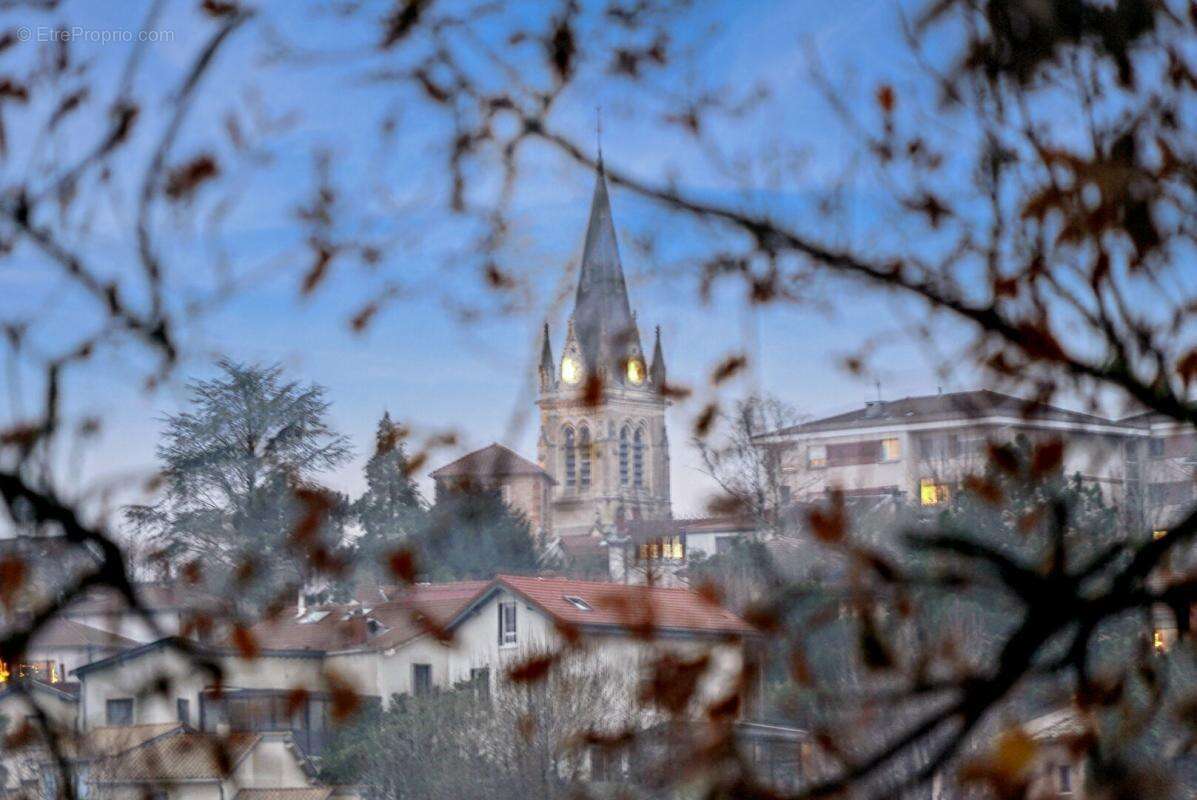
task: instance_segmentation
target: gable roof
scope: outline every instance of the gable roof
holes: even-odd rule
[[[144,582],[133,585],[134,592],[142,606],[148,611],[213,611],[228,608],[227,601],[199,588],[179,582]],[[108,587],[99,587],[89,591],[66,607],[62,613],[67,616],[98,614],[110,614],[127,612],[130,608],[122,595]]]
[[[64,756],[74,759],[89,759],[115,756],[143,745],[160,737],[182,730],[183,726],[177,722],[120,726],[100,726],[64,739]]]
[[[163,649],[191,650],[203,656],[213,657],[225,655],[230,656],[242,656],[240,650],[234,646],[216,647],[201,644],[176,636],[166,637],[123,651],[111,656],[77,667],[71,674],[82,677],[94,672],[108,669]],[[323,652],[297,648],[289,649],[273,648],[263,646],[257,654],[257,658],[270,657],[298,658],[321,657]]]
[[[430,473],[430,477],[437,479],[453,477],[474,478],[475,479],[516,475],[530,475],[545,478],[555,483],[551,476],[538,465],[528,460],[506,447],[497,443],[493,443],[486,447],[472,452]]]
[[[560,578],[499,575],[481,595],[460,611],[448,627],[452,629],[496,593],[505,589],[521,597],[561,625],[586,630],[596,629],[610,632],[705,635],[755,635],[757,630],[737,615],[690,589],[625,584]],[[581,608],[566,597],[579,598],[589,609]]]
[[[79,623],[63,617],[54,617],[42,626],[32,638],[27,649],[31,651],[49,648],[85,648],[124,649],[140,646],[138,642],[123,636]]]
[[[1013,418],[1030,422],[1058,422],[1129,430],[1130,426],[1100,416],[1071,410],[990,390],[975,390],[962,392],[907,397],[891,401],[871,401],[861,408],[767,433],[761,436],[810,433],[864,427],[880,427],[902,424],[963,420],[979,421],[992,417]]]
[[[141,746],[105,760],[93,768],[91,780],[101,784],[136,783],[170,783],[180,781],[219,780],[229,776],[263,739],[263,734],[247,733],[234,733],[224,736],[196,732],[180,726],[175,732],[148,741]]]
[[[261,647],[284,651],[305,650],[316,652],[331,652],[363,648],[370,649],[387,649],[444,626],[465,605],[489,585],[488,581],[460,581],[440,584],[417,584],[395,593],[392,600],[375,604],[333,604],[309,607],[302,618],[293,609],[273,619],[263,621],[250,628],[250,634]],[[372,635],[367,624],[372,620],[384,629]],[[323,616],[314,621],[302,622],[304,618],[319,616],[322,611]]]
[[[736,533],[755,530],[758,526],[750,516],[719,516],[711,517],[653,520],[623,520],[617,526],[617,531],[622,535],[637,541],[668,535],[707,533]]]

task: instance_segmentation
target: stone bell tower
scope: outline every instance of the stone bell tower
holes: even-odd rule
[[[559,535],[588,533],[599,523],[608,529],[621,519],[663,519],[671,517],[669,453],[666,427],[665,366],[658,327],[650,366],[646,363],[635,316],[631,310],[619,254],[605,174],[600,157],[584,245],[574,307],[568,323],[560,361],[554,360],[549,329],[546,324],[539,369],[540,434],[537,451],[541,467],[557,481],[552,492],[553,533]]]

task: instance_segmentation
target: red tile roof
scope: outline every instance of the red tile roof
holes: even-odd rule
[[[430,477],[435,479],[455,477],[481,479],[485,478],[515,475],[532,475],[554,480],[540,466],[524,458],[508,448],[496,443],[472,452],[430,473]]]
[[[684,588],[671,588],[558,578],[530,577],[499,575],[491,588],[504,587],[521,596],[558,622],[583,628],[602,627],[637,632],[650,627],[653,631],[741,635],[758,633],[755,628],[735,614],[694,591]],[[566,597],[579,598],[590,610],[580,608]]]
[[[362,648],[387,649],[442,627],[463,607],[490,584],[486,581],[461,581],[441,584],[418,584],[395,593],[391,601],[372,604],[336,604],[309,607],[301,617],[293,608],[274,619],[262,621],[249,630],[257,646],[265,650],[295,650],[334,651]],[[370,620],[381,626],[381,630],[371,631]]]

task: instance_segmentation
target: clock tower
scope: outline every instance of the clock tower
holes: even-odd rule
[[[631,310],[616,238],[606,179],[600,158],[583,250],[574,307],[567,325],[560,361],[554,360],[548,325],[545,329],[539,371],[540,434],[537,451],[541,467],[555,480],[551,500],[554,535],[589,534],[598,524],[607,531],[621,519],[666,519],[671,517],[669,456],[666,426],[665,367],[658,327],[650,366],[645,360],[635,314]]]

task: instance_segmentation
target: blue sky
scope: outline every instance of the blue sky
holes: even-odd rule
[[[188,296],[207,292],[222,253],[247,283],[233,299],[183,329],[185,359],[170,383],[146,392],[147,361],[129,350],[106,351],[68,379],[73,417],[102,416],[106,426],[78,470],[87,485],[122,485],[130,477],[150,474],[160,417],[181,407],[185,377],[206,375],[220,354],[246,361],[282,362],[295,377],[328,387],[334,425],[356,443],[357,458],[328,481],[355,494],[377,419],[384,410],[412,424],[418,436],[454,428],[463,435],[460,449],[439,454],[436,463],[497,439],[534,458],[536,428],[531,392],[539,326],[547,319],[553,326],[555,351],[559,353],[567,310],[552,301],[565,288],[580,251],[594,177],[542,149],[529,151],[512,211],[514,229],[504,261],[524,284],[520,311],[462,325],[453,310],[461,306],[494,307],[478,279],[476,254],[468,250],[470,227],[444,209],[440,122],[395,88],[363,80],[371,59],[307,65],[270,62],[263,43],[269,30],[326,52],[359,50],[378,36],[373,26],[349,24],[299,3],[272,5],[221,57],[202,90],[177,157],[213,148],[227,167],[236,159],[223,133],[226,116],[273,120],[263,141],[272,156],[237,179],[239,194],[214,244],[202,231],[217,202],[202,195],[192,208],[157,220],[169,247],[172,286]],[[835,81],[864,89],[900,74],[907,62],[892,3],[857,0],[828,3],[751,1],[703,4],[676,32],[677,46],[695,48],[688,67],[664,78],[656,90],[681,97],[715,81],[747,86],[766,80],[774,93],[758,113],[713,131],[723,146],[749,155],[762,176],[767,175],[771,142],[797,142],[808,160],[799,179],[755,186],[749,196],[682,137],[663,134],[642,96],[600,70],[585,70],[554,116],[583,142],[593,141],[594,106],[604,106],[604,154],[611,167],[652,178],[679,173],[688,191],[754,205],[779,215],[813,214],[812,199],[851,164],[855,148],[811,83],[808,55],[816,52]],[[777,395],[807,414],[834,413],[876,395],[875,378],[889,398],[969,386],[969,375],[936,376],[941,353],[929,353],[902,334],[921,314],[914,305],[841,282],[822,282],[808,304],[749,309],[738,286],[724,285],[705,306],[697,301],[691,256],[718,240],[616,187],[611,197],[633,301],[645,340],[661,324],[671,377],[701,388],[713,363],[726,353],[748,351],[752,368],[728,393],[760,390]],[[299,298],[298,283],[309,261],[294,222],[294,208],[312,174],[314,149],[331,151],[350,218],[343,233],[381,238],[387,255],[375,270],[340,264],[312,297]],[[0,263],[4,315],[39,313],[38,347],[50,352],[86,329],[92,301],[70,293],[57,273],[26,250]],[[116,165],[118,203],[97,203],[79,247],[117,275],[132,262],[133,240],[126,235],[136,184],[122,181],[121,167],[145,163],[153,140],[147,134]],[[211,25],[181,3],[168,4],[155,24],[175,38],[149,47],[138,87],[160,101],[169,95]],[[670,413],[675,515],[700,514],[709,486],[687,441],[690,424],[706,393]],[[7,21],[41,27],[60,17],[96,29],[128,29],[145,15],[143,3],[85,4],[81,17],[63,13]],[[354,334],[347,320],[387,284],[403,288],[364,334]],[[126,52],[119,45],[83,45],[78,48],[104,76],[116,76]],[[842,357],[869,343],[878,344],[876,374],[852,377],[840,367]],[[12,419],[39,388],[34,371],[23,369],[20,384],[6,392],[5,418]],[[11,131],[15,156],[4,166],[10,181],[36,146],[36,130]],[[381,120],[397,108],[400,122],[394,141],[378,145]],[[82,125],[62,138],[66,153],[90,140]],[[853,186],[850,195],[861,209],[870,207],[868,186]],[[494,163],[478,166],[479,186],[493,185]],[[651,255],[633,245],[651,235],[657,247]],[[534,15],[536,4],[515,4],[516,14]],[[829,237],[854,235],[847,224]]]

